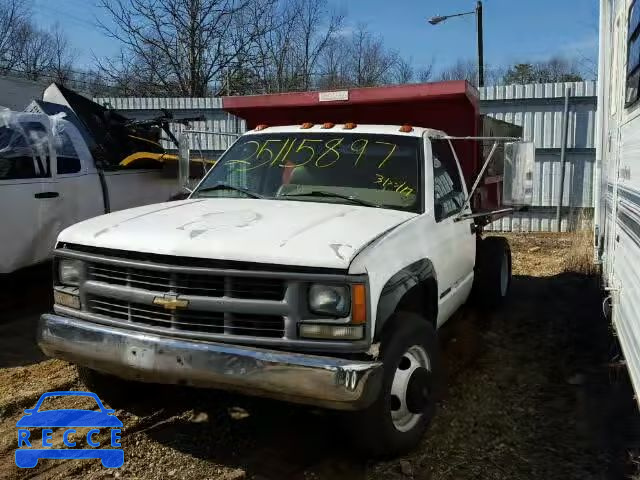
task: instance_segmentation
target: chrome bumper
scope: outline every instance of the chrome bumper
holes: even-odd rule
[[[45,354],[123,378],[154,383],[188,385],[223,389],[253,395],[341,410],[357,410],[370,405],[380,392],[382,377],[382,364],[378,362],[353,361],[337,358],[277,351],[225,344],[176,339],[153,334],[135,332],[53,314],[43,314],[40,319],[37,335],[38,344]]]

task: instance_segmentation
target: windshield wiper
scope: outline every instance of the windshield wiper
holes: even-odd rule
[[[219,183],[213,186],[198,189],[193,193],[197,194],[201,192],[213,191],[218,190],[231,190],[235,191],[240,192],[252,198],[262,199],[266,198],[264,196],[243,188],[239,187],[226,183]]]
[[[331,197],[343,199],[347,200],[360,205],[378,208],[382,207],[381,205],[358,198],[352,195],[341,194],[320,190],[312,190],[307,192],[297,193],[292,192],[279,195],[281,197],[285,197],[289,196],[294,197],[312,196],[323,197]]]

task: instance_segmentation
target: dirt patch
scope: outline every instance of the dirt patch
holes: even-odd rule
[[[13,463],[16,420],[45,391],[79,387],[74,369],[62,362],[43,359],[34,347],[32,335],[19,332],[35,328],[36,315],[13,313],[2,326],[9,335],[0,335],[0,389],[0,478],[156,478],[265,479],[430,479],[585,479],[619,478],[626,442],[621,431],[629,417],[619,414],[635,407],[624,378],[613,383],[609,363],[615,356],[615,345],[601,316],[601,299],[595,278],[566,271],[575,241],[569,234],[521,234],[509,236],[513,251],[515,280],[507,307],[489,316],[463,315],[451,322],[440,332],[448,376],[448,389],[431,429],[418,448],[406,457],[385,462],[368,461],[351,457],[341,429],[340,414],[217,392],[151,386],[148,398],[133,398],[127,411],[115,412],[124,424],[122,440],[126,464],[119,470],[104,469],[98,461],[44,461],[34,470],[19,470]],[[4,352],[15,352],[7,359]]]

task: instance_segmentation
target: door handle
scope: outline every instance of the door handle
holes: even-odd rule
[[[34,194],[34,197],[38,199],[51,198],[55,198],[60,196],[59,192],[40,192],[42,193],[38,193]]]
[[[471,222],[470,225],[470,230],[472,235],[474,235],[476,234],[478,229],[477,228],[476,224],[473,222]]]

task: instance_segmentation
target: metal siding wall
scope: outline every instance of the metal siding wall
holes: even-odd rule
[[[564,94],[565,87],[570,86],[571,90],[563,204],[569,212],[561,223],[561,229],[565,231],[575,225],[577,215],[585,209],[589,212],[594,202],[592,191],[595,157],[595,133],[597,98],[597,86],[595,81],[562,83],[484,87],[480,89],[481,112],[494,118],[523,126],[523,138],[534,142],[537,150],[534,177],[534,202],[529,211],[517,213],[493,223],[488,229],[506,231],[556,231],[555,210],[559,185],[561,136]]]
[[[597,85],[591,82],[579,82],[485,87],[480,89],[481,112],[497,119],[523,126],[523,134],[525,139],[534,141],[537,148],[533,207],[528,211],[504,218],[491,225],[488,229],[514,231],[555,231],[555,205],[559,184],[559,151],[561,144],[561,133],[564,91],[566,85],[571,87],[567,161],[565,173],[564,204],[578,211],[593,206],[592,190],[595,156],[594,140]],[[243,133],[246,129],[246,122],[222,111],[222,98],[97,98],[98,103],[107,104],[134,119],[148,119],[157,116],[160,108],[169,109],[177,118],[203,115],[206,121],[192,122],[191,129],[218,132]],[[190,148],[197,152],[201,150],[204,157],[220,154],[233,142],[233,138],[207,134],[192,135]],[[570,215],[562,221],[562,229],[566,230],[573,223]],[[177,137],[184,127],[179,124],[171,124],[172,130]],[[163,141],[164,148],[173,150],[174,146],[169,142]]]

